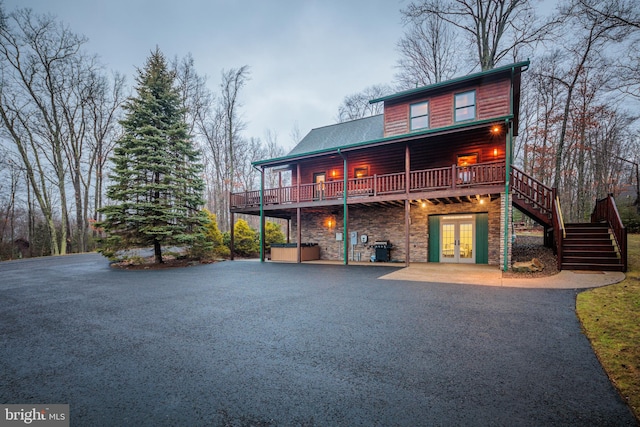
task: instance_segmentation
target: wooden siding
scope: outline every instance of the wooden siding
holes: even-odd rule
[[[442,92],[435,92],[427,96],[423,94],[411,99],[400,102],[386,102],[384,109],[384,136],[387,137],[405,134],[410,132],[409,105],[420,101],[429,101],[429,113],[430,129],[436,129],[454,125],[454,94],[472,90],[476,90],[476,120],[483,120],[505,116],[510,113],[510,81],[507,77],[499,79],[489,79],[478,85],[471,85],[459,88],[454,91]]]
[[[418,141],[411,144],[411,170],[450,166],[456,164],[458,155],[477,153],[479,162],[505,161],[505,135],[501,135],[496,137],[491,136],[488,129],[475,133],[471,133],[450,135]],[[494,149],[498,151],[494,156]],[[486,135],[481,134],[486,132]]]
[[[441,95],[435,96],[431,99],[430,104],[431,111],[430,112],[430,126],[433,128],[445,127],[449,125],[453,122],[453,93],[446,93]]]
[[[385,103],[384,114],[384,136],[390,136],[404,134],[409,132],[409,107],[407,103],[394,105],[387,106]]]
[[[477,153],[479,163],[505,160],[505,133],[497,136],[491,135],[488,128],[478,130],[422,139],[410,142],[410,170],[417,170],[444,167],[448,167],[457,163],[457,155]],[[348,172],[348,179],[355,178],[354,169],[367,166],[369,176],[396,173],[404,171],[405,167],[405,144],[394,144],[394,145],[370,148],[347,152]],[[326,157],[316,158],[311,161],[304,161],[300,163],[301,177],[301,184],[308,184],[313,182],[313,174],[325,171],[327,181],[336,181],[343,180],[343,158],[337,155],[332,155]],[[297,184],[296,168],[292,167],[292,186]],[[494,156],[494,149],[498,151]]]
[[[491,119],[491,118],[505,116],[509,114],[509,101],[510,85],[509,80],[499,80],[482,85],[477,88],[477,104],[476,108],[478,120]]]

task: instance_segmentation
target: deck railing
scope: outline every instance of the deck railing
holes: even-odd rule
[[[621,219],[613,196],[610,194],[605,198],[597,200],[591,217],[591,222],[595,223],[602,222],[607,222],[612,231],[618,247],[623,265],[623,271],[627,272],[627,230]]]
[[[409,193],[469,187],[504,183],[505,177],[505,162],[489,162],[462,167],[455,165],[447,167],[413,171],[409,173]],[[344,181],[338,180],[268,189],[264,190],[264,205],[300,203],[327,200],[338,200],[344,197]],[[359,178],[351,178],[347,180],[347,197],[352,198],[407,193],[405,172],[375,175]],[[260,192],[255,190],[231,194],[231,207],[238,209],[259,206],[260,202]]]

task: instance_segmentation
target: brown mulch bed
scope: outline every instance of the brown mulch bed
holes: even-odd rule
[[[522,277],[530,277],[530,278],[551,276],[558,273],[557,264],[557,259],[551,248],[548,248],[543,245],[543,236],[518,235],[515,243],[512,248],[512,263],[519,262],[527,262],[535,258],[539,259],[544,266],[543,271],[533,273],[513,272],[511,271],[503,272],[503,277],[509,278]]]
[[[183,268],[197,265],[208,264],[215,262],[210,260],[200,260],[180,258],[177,259],[173,257],[169,256],[163,259],[164,262],[159,264],[155,262],[155,258],[153,257],[144,258],[142,262],[134,262],[127,260],[120,262],[115,262],[111,264],[111,267],[125,270],[159,270],[177,268]]]

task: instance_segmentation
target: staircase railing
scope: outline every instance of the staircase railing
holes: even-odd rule
[[[557,266],[558,270],[562,270],[563,246],[563,241],[566,236],[566,232],[560,204],[559,198],[553,190],[552,213],[552,220],[554,232],[554,241],[556,250],[557,262]]]
[[[533,207],[537,209],[545,215],[552,215],[553,194],[553,190],[512,165],[512,190],[525,199]]]
[[[612,231],[617,244],[623,266],[623,271],[626,272],[628,267],[627,260],[627,229],[623,224],[621,219],[613,196],[610,194],[605,198],[597,200],[591,218],[591,223],[603,222],[607,222]]]

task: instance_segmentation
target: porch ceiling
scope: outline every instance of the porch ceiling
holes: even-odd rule
[[[445,205],[467,203],[472,203],[481,199],[489,201],[493,201],[500,198],[500,193],[504,190],[504,186],[495,186],[491,187],[459,189],[454,195],[451,191],[438,193],[413,193],[408,196],[412,206],[421,206],[423,202],[432,205]],[[343,204],[340,200],[326,201],[321,204],[317,202],[286,205],[277,205],[265,206],[264,213],[266,217],[292,219],[297,215],[297,207],[301,208],[303,213],[325,213],[330,212],[334,214],[341,214]],[[384,197],[365,197],[349,200],[348,207],[403,207],[406,199],[405,194],[392,196],[394,198]],[[260,215],[260,207],[251,207],[244,209],[234,210],[234,213],[253,215]]]

